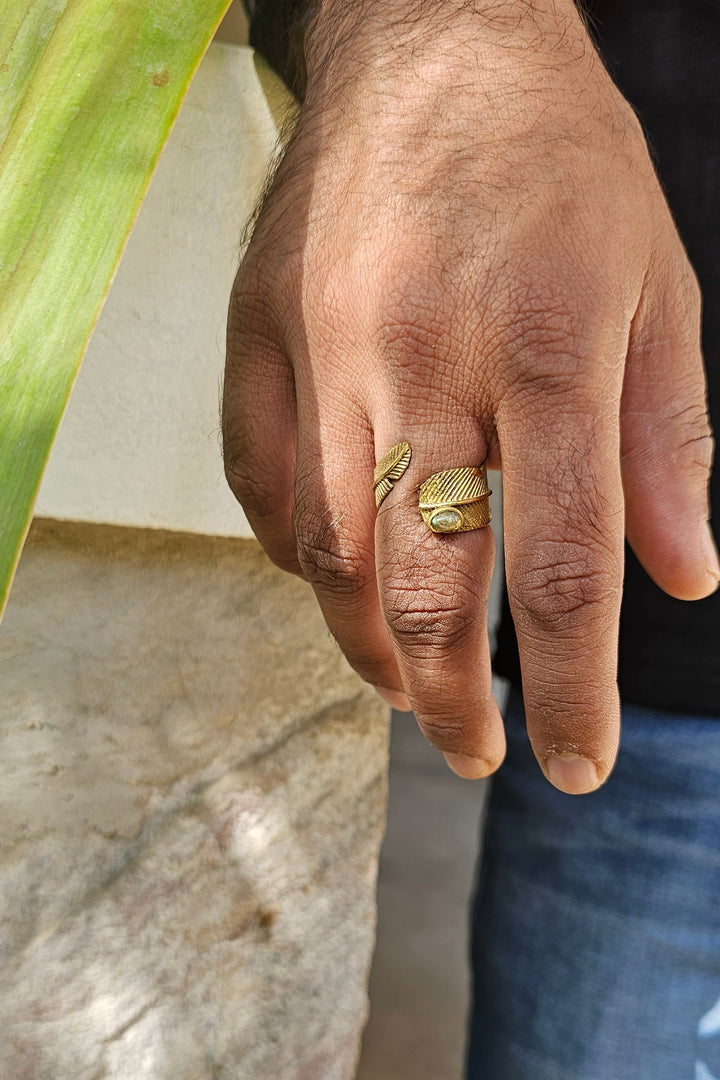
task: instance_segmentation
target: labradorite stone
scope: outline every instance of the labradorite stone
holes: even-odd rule
[[[434,513],[431,519],[431,528],[440,532],[452,532],[457,530],[462,524],[462,516],[460,512],[454,509],[443,509]]]

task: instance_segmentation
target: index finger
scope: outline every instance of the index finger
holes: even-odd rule
[[[550,782],[569,794],[581,794],[596,789],[611,773],[618,747],[620,716],[617,682],[617,653],[624,552],[624,506],[620,468],[619,403],[568,391],[565,401],[544,402],[538,394],[528,391],[525,400],[515,400],[509,414],[496,417],[503,464],[506,570],[508,595],[518,640],[528,732],[537,759]]]

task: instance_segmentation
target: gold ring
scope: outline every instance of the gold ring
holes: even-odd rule
[[[427,526],[435,533],[453,533],[483,528],[490,524],[491,514],[489,499],[491,492],[488,486],[486,467],[482,465],[478,467],[466,467],[449,470],[434,474],[421,485],[419,499],[420,512]]]
[[[375,494],[376,505],[378,508],[393,488],[393,483],[401,477],[409,465],[412,453],[410,445],[406,442],[400,442],[394,446],[378,463],[374,471],[374,477],[373,486]]]

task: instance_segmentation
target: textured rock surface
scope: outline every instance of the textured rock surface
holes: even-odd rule
[[[35,523],[0,635],[0,737],[3,768],[0,797],[0,1077],[16,1080],[351,1080],[366,1006],[366,978],[374,931],[374,883],[385,805],[386,713],[350,672],[324,629],[309,589],[270,567],[253,541],[212,539],[100,527]]]

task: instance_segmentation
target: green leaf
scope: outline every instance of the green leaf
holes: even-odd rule
[[[193,74],[230,0],[0,0],[0,612],[4,607],[47,458],[88,341],[161,150]]]

